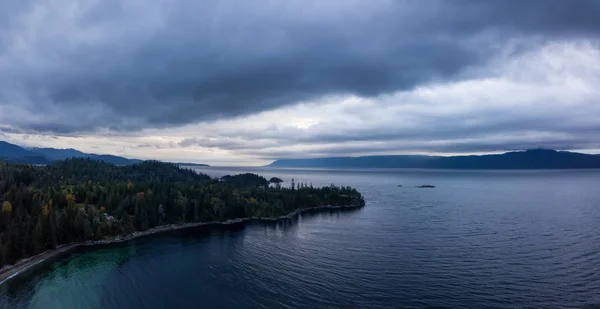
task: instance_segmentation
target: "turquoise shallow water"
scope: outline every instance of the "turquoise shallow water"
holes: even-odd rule
[[[355,171],[250,169],[260,174],[321,185],[332,183],[355,186],[365,195],[367,207],[353,211],[334,211],[303,215],[292,222],[272,224],[255,223],[224,228],[206,228],[160,235],[116,246],[79,251],[52,264],[22,281],[6,287],[0,292],[0,308],[424,308],[593,308],[600,305],[600,232],[600,171],[447,171],[371,170]],[[241,172],[249,170],[211,168],[201,170],[215,176]],[[435,189],[414,189],[414,185],[433,184]]]

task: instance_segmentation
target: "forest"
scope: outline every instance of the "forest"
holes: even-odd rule
[[[0,267],[67,243],[91,240],[99,240],[149,229],[158,225],[189,222],[220,221],[236,218],[281,216],[299,209],[325,205],[364,204],[364,199],[358,191],[349,187],[328,186],[319,188],[305,184],[292,182],[290,187],[282,187],[279,181],[270,181],[256,174],[241,174],[217,179],[174,164],[155,161],[145,161],[135,165],[118,166],[89,159],[69,159],[48,165],[38,166],[0,162]]]

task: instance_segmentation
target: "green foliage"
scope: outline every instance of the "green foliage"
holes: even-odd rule
[[[362,196],[353,188],[331,186],[320,188],[298,184],[295,188],[269,187],[269,183],[265,178],[255,174],[242,174],[215,179],[188,169],[183,169],[173,164],[149,161],[129,166],[117,166],[88,159],[70,159],[45,166],[35,166],[0,163],[0,249],[0,267],[65,243],[90,240],[98,240],[147,229],[164,224],[221,220],[246,217],[259,217],[280,216],[298,209],[326,205],[338,205],[364,203]]]
[[[245,188],[250,187],[264,187],[268,186],[268,181],[263,177],[256,174],[248,173],[240,174],[232,176],[228,175],[222,177],[221,180],[227,185],[235,187],[241,187]]]
[[[276,177],[273,177],[269,179],[269,183],[280,183],[284,181],[280,178]]]

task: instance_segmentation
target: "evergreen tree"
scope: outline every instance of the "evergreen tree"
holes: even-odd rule
[[[278,181],[272,188],[266,178],[250,173],[223,177],[217,180],[188,169],[183,169],[174,164],[149,161],[130,166],[117,166],[88,159],[69,159],[46,166],[34,166],[0,163],[0,267],[59,245],[72,242],[101,239],[148,229],[161,224],[222,220],[245,217],[268,217],[281,216],[297,209],[325,205],[364,204],[362,196],[353,188],[331,186],[320,188],[298,184],[293,180],[290,188],[283,188]]]

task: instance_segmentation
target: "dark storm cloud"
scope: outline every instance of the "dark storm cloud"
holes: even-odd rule
[[[285,146],[274,140],[269,140],[261,139],[260,135],[250,139],[248,135],[243,138],[229,138],[221,136],[216,136],[212,139],[206,138],[187,138],[178,143],[177,146],[184,147],[191,147],[216,148],[226,150],[238,150],[259,149],[263,149],[269,147],[274,147]]]
[[[341,114],[329,112],[330,117],[338,118],[321,121],[302,129],[293,124],[267,125],[260,127],[222,126],[204,133],[204,138],[191,138],[183,140],[177,146],[188,147],[218,148],[267,159],[375,154],[379,153],[420,152],[464,153],[521,150],[535,148],[572,149],[600,149],[600,117],[600,106],[590,103],[596,99],[581,98],[581,89],[587,94],[585,82],[592,86],[596,84],[595,80],[571,82],[575,87],[556,81],[560,88],[545,84],[541,86],[528,80],[525,85],[516,85],[532,90],[533,97],[520,104],[506,104],[513,100],[509,97],[504,101],[491,101],[476,108],[462,101],[466,99],[478,101],[470,91],[461,94],[462,98],[445,96],[457,91],[434,90],[444,99],[448,98],[456,103],[451,109],[444,110],[445,104],[441,102],[425,102],[412,106],[395,106],[394,102],[400,99],[414,101],[421,98],[418,92],[376,101],[380,109],[368,110],[372,103],[353,104],[351,108],[343,108]],[[509,88],[499,89],[495,86],[489,86],[483,81],[466,87],[483,88],[482,92],[491,97],[519,94],[504,82],[495,83]],[[535,60],[548,51],[542,51],[525,57],[524,61],[536,67]],[[264,117],[264,122],[269,119],[288,118],[284,115],[276,114]],[[558,69],[565,77],[573,74],[567,70]],[[540,74],[533,74],[532,79],[536,82]],[[599,68],[597,59],[591,65]],[[519,65],[519,69],[527,70],[530,68]],[[303,115],[303,110],[292,112]],[[340,125],[340,119],[349,120]],[[357,110],[362,111],[357,118]],[[580,48],[579,53],[587,52]]]
[[[531,1],[344,1],[311,2],[299,1],[274,2],[204,1],[141,2],[101,1],[92,6],[78,1],[32,1],[26,4],[3,0],[0,22],[0,110],[11,116],[0,119],[10,126],[32,131],[65,133],[100,129],[131,130],[152,127],[164,127],[250,114],[331,94],[355,94],[368,97],[409,89],[424,83],[456,79],[466,69],[484,63],[501,50],[509,39],[523,40],[532,37],[542,40],[597,36],[600,28],[600,1],[535,0]],[[527,49],[529,43],[518,45]]]
[[[5,126],[0,125],[0,133],[4,133],[2,134],[9,133],[17,133],[17,134],[21,133],[21,131],[13,128],[7,127],[3,127]]]
[[[483,138],[495,135],[502,136],[518,136],[526,132],[538,131],[556,135],[563,133],[575,135],[587,136],[589,141],[594,140],[588,137],[600,132],[600,124],[592,123],[585,123],[586,118],[582,115],[573,120],[565,121],[563,115],[558,113],[553,108],[552,113],[547,114],[534,110],[517,118],[505,111],[497,112],[496,117],[490,117],[484,122],[472,124],[469,120],[488,116],[485,112],[473,112],[467,115],[437,115],[428,117],[417,124],[412,126],[374,125],[370,127],[359,126],[355,128],[347,127],[342,130],[336,130],[329,124],[319,124],[302,131],[294,127],[288,127],[276,130],[225,129],[216,135],[202,138],[186,138],[177,145],[183,147],[197,146],[230,150],[249,149],[261,149],[267,147],[283,147],[301,144],[336,144],[346,142],[422,141],[441,140],[455,140],[463,138]],[[591,110],[582,110],[581,114],[595,112]],[[571,115],[577,116],[576,112]]]

